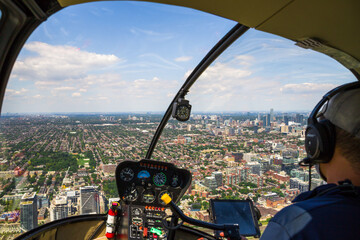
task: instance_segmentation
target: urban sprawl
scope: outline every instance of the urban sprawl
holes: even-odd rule
[[[4,115],[0,120],[0,239],[11,239],[24,232],[51,221],[82,214],[106,213],[110,202],[119,199],[114,176],[117,164],[125,160],[139,161],[145,157],[149,145],[162,116],[150,114],[76,114]],[[192,174],[192,184],[179,203],[186,214],[202,220],[209,221],[209,199],[242,199],[251,198],[262,214],[261,221],[264,227],[274,214],[291,203],[292,199],[300,193],[308,190],[309,173],[307,168],[301,167],[297,164],[306,154],[304,146],[304,137],[308,113],[277,113],[272,109],[268,112],[255,112],[232,114],[193,114],[187,123],[170,120],[163,132],[153,154],[152,160],[169,162],[180,168],[188,169]],[[312,171],[312,188],[324,184],[316,171]]]

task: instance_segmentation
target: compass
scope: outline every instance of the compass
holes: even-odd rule
[[[181,98],[176,102],[175,102],[173,106],[172,117],[177,119],[179,121],[185,121],[189,120],[191,111],[191,106],[189,103],[189,101],[182,98]]]

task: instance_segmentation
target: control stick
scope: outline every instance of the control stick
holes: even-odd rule
[[[179,218],[183,221],[193,225],[210,229],[223,231],[222,235],[230,240],[236,240],[241,239],[240,231],[239,226],[238,224],[216,224],[202,221],[191,218],[185,215],[179,207],[174,203],[169,195],[165,193],[161,198],[162,201],[171,208],[172,212]]]

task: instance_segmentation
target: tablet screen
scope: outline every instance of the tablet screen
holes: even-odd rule
[[[240,230],[240,234],[246,236],[260,236],[260,231],[257,222],[254,217],[253,213],[254,213],[252,202],[248,200],[212,200],[210,201],[212,209],[211,209],[214,222],[218,224],[225,224],[238,223]]]

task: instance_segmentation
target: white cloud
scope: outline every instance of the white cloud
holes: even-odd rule
[[[224,92],[229,93],[227,92],[232,92],[237,88],[241,88],[250,82],[248,77],[253,73],[250,70],[235,68],[223,63],[217,62],[214,65],[209,67],[202,75],[198,81],[191,91],[195,94],[199,94],[203,95],[208,94],[223,95]]]
[[[36,87],[41,88],[46,88],[58,85],[60,85],[60,83],[55,81],[36,81],[35,84]]]
[[[82,88],[78,90],[81,92],[87,92],[87,89],[84,89]]]
[[[40,99],[45,98],[39,94],[36,95],[32,97],[36,99]]]
[[[6,93],[9,93],[11,95],[21,95],[26,92],[28,92],[28,89],[22,88],[20,90],[8,89],[6,89]]]
[[[73,92],[75,93],[72,93],[72,97],[81,97],[81,93],[77,92]]]
[[[268,78],[265,73],[264,75],[255,74],[253,68],[257,68],[257,60],[250,56],[241,55],[230,58],[225,62],[217,62],[208,68],[194,85],[190,91],[189,98],[193,104],[194,111],[200,110],[203,111],[232,111],[236,110],[245,111],[264,110],[272,108],[279,110],[302,110],[311,109],[325,92],[337,86],[335,83],[331,83],[331,81],[319,83],[288,83],[294,79],[289,78],[289,74],[269,74]],[[188,76],[190,72],[184,75]]]
[[[308,94],[319,93],[323,93],[328,90],[330,90],[336,87],[337,85],[330,83],[301,83],[297,84],[287,84],[280,88],[280,90],[282,93],[289,94]]]
[[[15,97],[17,98],[22,97],[20,98],[26,97],[25,94],[30,90],[23,88],[19,89],[21,90],[10,89],[6,89],[5,94],[5,98],[7,99],[11,99]]]
[[[73,87],[65,86],[63,87],[58,87],[53,89],[53,90],[58,91],[71,91],[76,89]]]
[[[253,56],[247,55],[239,55],[234,58],[239,62],[239,64],[247,66],[253,65],[251,64],[254,62],[255,58]]]
[[[194,57],[190,56],[183,56],[173,59],[177,62],[185,62],[189,61]]]
[[[109,98],[107,97],[102,96],[97,98],[99,100],[109,100]]]
[[[72,46],[66,46],[60,45],[56,46],[41,42],[30,42],[23,47],[27,50],[35,53],[38,55],[27,57],[23,60],[19,60],[15,63],[13,71],[13,76],[18,78],[21,80],[33,80],[38,82],[49,82],[66,79],[67,78],[77,78],[85,76],[87,72],[92,71],[95,69],[102,69],[123,61],[115,55],[110,55],[100,54],[84,51]]]

